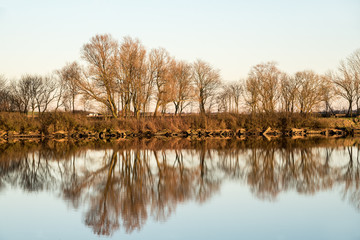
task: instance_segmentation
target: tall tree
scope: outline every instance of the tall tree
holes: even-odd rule
[[[163,105],[163,109],[170,100],[169,95],[170,95],[169,90],[170,85],[169,76],[169,66],[171,62],[171,59],[168,52],[163,48],[157,48],[159,49],[154,49],[150,51],[149,58],[150,70],[152,81],[155,87],[155,95],[156,103],[154,112],[154,116],[156,116],[159,109]]]
[[[280,96],[279,91],[278,92],[279,86],[281,73],[276,66],[275,62],[266,62],[268,63],[259,64],[255,66],[250,70],[248,78],[251,86],[256,88],[252,89],[252,90],[259,95],[259,99],[261,110],[267,113],[273,113],[276,109],[277,103]]]
[[[172,101],[174,105],[175,109],[175,115],[179,114],[181,115],[183,111],[190,103],[193,93],[193,88],[191,78],[191,66],[187,63],[183,61],[176,61],[174,60],[170,67],[170,73],[172,81],[172,86],[171,86],[173,90]]]
[[[210,100],[213,99],[216,94],[216,91],[221,82],[220,78],[219,71],[212,68],[210,64],[201,60],[196,60],[193,64],[192,78],[194,83],[195,91],[195,97],[199,105],[199,109],[201,114],[205,114],[205,105],[210,104]]]
[[[339,68],[338,72],[332,75],[332,78],[335,85],[336,86],[337,94],[343,98],[348,102],[348,107],[347,114],[348,116],[352,116],[352,109],[354,101],[356,98],[356,83],[352,77],[351,72],[351,70],[348,65],[347,62],[342,61]]]
[[[16,108],[13,95],[11,93],[8,87],[8,83],[6,78],[2,75],[0,75],[0,112],[3,111],[8,112],[17,110],[16,109]]]
[[[327,73],[327,74],[321,76],[322,80],[321,81],[322,84],[321,85],[323,95],[323,99],[325,106],[325,110],[326,114],[330,114],[328,113],[334,114],[334,109],[333,111],[332,103],[336,98],[336,93],[335,88],[331,80],[331,73]]]
[[[281,95],[280,99],[282,107],[282,111],[286,112],[287,113],[294,113],[296,105],[296,101],[298,93],[298,82],[296,82],[294,78],[284,73],[281,77],[280,84],[280,95]]]
[[[245,81],[244,86],[244,95],[245,103],[252,114],[256,113],[260,111],[260,99],[259,90],[260,84],[256,78],[252,78],[248,77]]]
[[[319,104],[324,100],[324,95],[323,91],[326,90],[322,87],[323,85],[322,78],[318,75],[312,71],[303,71],[295,73],[295,83],[296,81],[298,86],[298,90],[297,101],[298,99],[300,113],[305,114],[312,112],[313,108]]]
[[[64,103],[69,101],[70,108],[74,113],[75,111],[75,101],[76,97],[79,93],[79,88],[77,83],[78,83],[81,77],[81,74],[82,70],[80,66],[77,62],[73,61],[75,62],[69,63],[68,63],[61,69],[57,71],[56,72],[60,79],[60,83],[62,88],[64,91],[62,95],[62,99]]]
[[[235,112],[235,113],[239,113],[239,106],[240,98],[243,92],[243,88],[240,82],[233,82],[228,85],[228,89],[230,96],[230,100],[232,104],[232,109],[229,110],[231,110]]]
[[[146,72],[147,68],[146,63],[146,52],[145,48],[138,39],[133,39],[129,37],[125,37],[120,47],[120,89],[122,97],[123,106],[123,110],[125,115],[130,111],[131,102],[133,107],[135,116],[138,118],[140,117],[140,113],[141,107],[144,103],[145,99],[145,92],[144,85],[146,85]]]
[[[348,65],[350,74],[354,82],[356,97],[355,96],[356,109],[358,115],[360,112],[360,49],[358,49],[347,58]]]
[[[91,38],[89,43],[84,45],[81,50],[81,56],[87,64],[87,68],[84,73],[84,75],[76,82],[82,93],[89,96],[106,107],[113,117],[118,118],[118,109],[115,100],[115,96],[117,91],[116,84],[118,78],[119,58],[118,42],[111,37],[108,33],[104,35],[97,35]]]
[[[56,98],[56,91],[57,86],[53,76],[46,76],[40,78],[41,82],[40,84],[41,84],[38,90],[36,95],[34,96],[35,98],[36,104],[38,111],[39,114],[46,112],[48,109],[49,104]]]
[[[27,114],[28,113],[31,100],[32,96],[31,97],[32,79],[34,78],[30,75],[23,75],[18,82],[13,82],[11,86],[11,90],[12,94],[14,97],[15,104],[20,112]]]
[[[228,85],[223,85],[220,89],[219,93],[218,93],[216,98],[218,110],[218,112],[229,112],[229,111],[231,108],[231,93]]]

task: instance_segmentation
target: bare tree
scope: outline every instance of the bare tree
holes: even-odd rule
[[[2,75],[0,75],[0,111],[10,112],[11,111],[15,111],[16,109],[16,107],[14,103],[14,99],[13,96],[8,88],[8,83],[6,78]]]
[[[284,111],[287,113],[294,113],[296,104],[296,100],[298,93],[298,82],[296,82],[294,78],[284,73],[283,73],[280,78],[280,93],[281,97],[280,98],[282,106],[282,111]]]
[[[138,118],[140,117],[140,113],[141,107],[146,99],[144,85],[146,85],[146,72],[147,68],[146,63],[146,52],[145,48],[138,39],[133,39],[129,37],[125,37],[120,47],[120,74],[119,83],[122,99],[123,106],[123,110],[126,116],[130,109],[131,102],[134,110],[134,115]]]
[[[243,92],[243,88],[240,82],[234,82],[229,84],[227,89],[228,89],[230,96],[230,101],[232,106],[232,110],[236,113],[239,113],[239,106],[240,98]]]
[[[97,35],[91,38],[89,43],[85,44],[82,48],[81,52],[81,56],[86,62],[88,64],[83,76],[76,82],[82,93],[87,95],[107,107],[107,108],[114,118],[118,118],[118,112],[115,100],[115,95],[117,91],[116,84],[118,75],[119,57],[118,42],[111,37],[112,36],[107,34],[105,35]]]
[[[231,112],[238,113],[239,111],[239,104],[240,98],[242,94],[243,89],[241,84],[236,82],[232,82],[234,83],[223,84],[218,95],[216,99],[218,106],[218,111],[221,112]]]
[[[46,112],[50,103],[56,98],[56,94],[57,86],[53,76],[47,76],[40,78],[41,80],[41,84],[39,89],[34,97],[35,97],[36,104],[38,111],[39,114]]]
[[[29,110],[29,107],[31,99],[32,78],[32,76],[30,75],[23,75],[18,82],[13,82],[11,86],[11,90],[12,94],[14,97],[14,101],[17,108],[20,112],[27,114]]]
[[[63,90],[62,95],[62,99],[63,103],[65,103],[69,102],[70,108],[74,113],[75,109],[75,101],[76,97],[79,93],[79,88],[77,84],[79,81],[81,77],[81,68],[78,63],[74,61],[75,62],[69,63],[68,63],[61,69],[57,71],[56,72],[60,79],[60,82],[61,86],[58,86]]]
[[[31,114],[33,118],[35,110],[38,106],[37,98],[41,95],[43,85],[41,76],[33,75],[31,76],[30,77],[30,93],[29,91],[30,96],[30,100]]]
[[[322,81],[323,79],[318,75],[312,71],[304,71],[295,73],[295,82],[297,82],[298,88],[298,93],[297,98],[299,105],[300,113],[305,114],[312,112],[313,108],[322,102],[324,98],[323,90],[322,85],[323,85]]]
[[[218,110],[218,112],[229,112],[229,110],[231,106],[231,93],[230,93],[228,85],[223,85],[220,89],[220,91],[217,96],[216,99]]]
[[[359,114],[360,108],[360,49],[357,50],[347,58],[347,62],[350,74],[351,75],[354,82],[355,91],[356,95],[355,99],[357,115]]]
[[[207,63],[201,60],[196,60],[193,65],[192,78],[194,83],[195,91],[195,97],[199,105],[200,113],[205,115],[205,106],[210,103],[211,99],[215,97],[217,89],[221,82],[220,78],[219,71],[214,69]]]
[[[323,99],[325,106],[325,110],[326,114],[328,114],[330,113],[334,114],[334,109],[333,111],[332,103],[336,98],[336,94],[335,87],[332,81],[331,80],[331,73],[328,73],[320,77],[322,78],[321,82],[322,84],[321,86],[323,95]]]
[[[163,48],[155,49],[151,50],[149,57],[150,71],[151,77],[155,87],[155,93],[156,103],[154,112],[154,116],[156,116],[160,106],[165,107],[167,103],[169,103],[171,99],[170,98],[169,88],[170,84],[169,77],[169,67],[171,60],[168,52]]]
[[[333,82],[335,85],[337,94],[343,98],[348,102],[348,106],[347,115],[352,116],[352,111],[353,103],[356,98],[356,83],[352,77],[350,68],[346,62],[342,61],[340,65],[338,73],[333,74],[332,76]]]
[[[251,113],[253,113],[253,114],[260,111],[260,107],[259,82],[258,83],[257,79],[248,77],[245,82],[244,85],[244,95],[245,103],[248,107]]]
[[[40,115],[48,109],[49,104],[56,98],[56,90],[57,86],[55,81],[54,81],[53,77],[49,76],[44,77],[36,75],[24,75],[18,82],[14,82],[11,86],[11,90],[13,101],[17,109],[21,112],[26,113],[30,110],[33,117],[36,109]]]
[[[176,61],[174,60],[170,67],[170,73],[172,81],[172,85],[171,86],[173,90],[172,101],[174,103],[175,111],[175,115],[179,114],[181,115],[184,109],[188,106],[193,95],[193,88],[191,78],[191,66],[183,61]]]
[[[256,89],[252,89],[256,91],[259,95],[259,99],[261,110],[267,113],[275,112],[276,108],[277,102],[280,96],[278,91],[279,87],[281,72],[277,68],[275,62],[266,62],[268,63],[259,64],[255,66],[251,69],[248,77],[253,84],[257,85]]]
[[[5,89],[7,86],[7,81],[4,75],[0,74],[0,91],[5,90]]]

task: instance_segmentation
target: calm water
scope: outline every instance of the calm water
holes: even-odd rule
[[[360,239],[360,178],[359,139],[297,140],[282,140],[268,141],[260,138],[246,141],[220,140],[190,141],[185,139],[165,140],[126,140],[116,143],[17,142],[9,144],[0,144],[0,239],[219,239]]]

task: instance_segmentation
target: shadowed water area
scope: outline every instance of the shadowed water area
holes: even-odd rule
[[[251,138],[244,140],[221,139],[191,140],[179,138],[171,139],[124,139],[114,142],[54,142],[20,141],[0,144],[0,239],[97,239],[101,238],[120,239],[331,239],[360,239],[360,139],[349,138],[333,139],[329,138],[313,139],[279,139],[269,141],[263,138]]]

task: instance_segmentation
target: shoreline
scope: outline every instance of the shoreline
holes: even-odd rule
[[[279,113],[277,114],[259,114],[255,115],[239,114],[228,114],[224,113],[205,115],[196,114],[180,116],[168,116],[150,117],[138,119],[132,118],[107,119],[99,118],[90,118],[80,114],[62,113],[50,113],[44,114],[38,117],[30,118],[25,115],[17,113],[0,113],[0,140],[5,141],[13,139],[85,139],[101,140],[108,139],[139,138],[150,138],[154,137],[169,138],[243,138],[255,136],[262,136],[269,139],[283,137],[299,138],[308,137],[337,137],[360,136],[360,118],[329,118],[313,116],[305,116],[297,114],[288,115]]]
[[[236,130],[224,129],[209,130],[201,129],[194,130],[190,129],[186,131],[178,131],[164,130],[155,132],[151,131],[137,131],[139,132],[104,129],[104,131],[58,131],[48,134],[44,134],[39,132],[29,132],[21,133],[14,131],[0,131],[0,140],[6,141],[14,139],[22,140],[31,139],[53,139],[60,140],[64,139],[85,140],[107,140],[114,139],[137,138],[157,138],[155,137],[168,138],[236,138],[257,137],[261,136],[269,139],[283,137],[297,138],[320,137],[330,138],[343,137],[351,137],[360,136],[360,129],[354,128],[332,128],[316,129],[294,128],[283,130],[275,129],[268,127],[265,131],[259,130],[248,130],[241,128]]]

